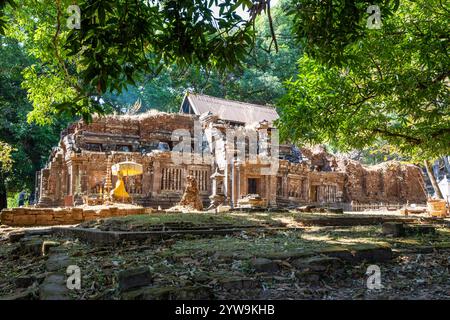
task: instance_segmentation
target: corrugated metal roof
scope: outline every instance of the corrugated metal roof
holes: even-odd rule
[[[198,115],[208,112],[219,116],[220,119],[228,121],[244,123],[248,124],[265,120],[271,122],[279,118],[276,109],[272,107],[229,100],[203,95],[191,93],[187,93],[186,97],[194,112]]]

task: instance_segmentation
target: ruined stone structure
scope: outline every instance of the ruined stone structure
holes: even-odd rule
[[[192,210],[200,211],[203,210],[203,204],[199,195],[198,185],[196,179],[192,176],[190,175],[186,177],[186,187],[183,195],[179,204],[181,206],[187,207],[188,208]]]
[[[86,203],[101,202],[106,192],[115,184],[117,177],[111,175],[110,165],[124,161],[133,161],[143,166],[143,175],[125,178],[126,188],[134,203],[146,206],[168,208],[180,202],[189,175],[193,176],[197,182],[197,187],[204,206],[223,204],[237,207],[239,200],[250,194],[257,194],[270,206],[300,205],[310,203],[333,203],[357,201],[364,203],[384,201],[402,203],[408,202],[424,203],[426,199],[421,170],[417,167],[392,162],[372,167],[366,167],[355,161],[338,158],[319,148],[299,149],[291,145],[280,145],[279,149],[272,148],[272,139],[276,134],[272,123],[278,116],[274,108],[232,101],[194,94],[187,94],[178,113],[171,114],[153,111],[144,114],[98,117],[90,124],[80,121],[73,124],[63,133],[58,147],[54,148],[47,166],[37,174],[36,198],[40,207],[71,206]],[[186,153],[187,148],[194,153]]]

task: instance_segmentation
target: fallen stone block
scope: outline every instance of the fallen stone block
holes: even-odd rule
[[[70,300],[68,295],[69,291],[67,287],[66,278],[63,274],[50,274],[45,278],[43,282],[39,288],[39,296],[40,300]]]
[[[119,289],[122,291],[127,291],[131,289],[150,285],[153,280],[150,271],[148,267],[140,267],[142,268],[131,269],[120,271],[118,275]]]
[[[39,239],[35,239],[23,238],[21,241],[19,251],[26,254],[31,254],[35,256],[41,256],[41,250],[42,248],[43,240]]]
[[[34,276],[22,276],[14,279],[14,283],[16,287],[21,288],[26,288],[32,285],[36,279]]]
[[[56,271],[65,270],[68,266],[72,264],[70,259],[68,255],[64,253],[58,253],[54,254],[51,254],[46,262],[46,269],[51,272]]]
[[[292,265],[298,269],[304,270],[308,270],[314,272],[324,272],[331,269],[336,269],[343,266],[343,262],[339,259],[334,257],[324,256],[317,256],[304,259],[303,258],[297,259],[292,262]]]
[[[14,243],[20,241],[25,236],[25,232],[21,231],[17,232],[12,232],[8,234],[8,238],[9,242]]]
[[[275,272],[279,271],[279,267],[277,263],[269,259],[263,258],[255,258],[257,259],[252,259],[250,263],[253,268],[258,272],[274,273]]]
[[[402,237],[406,235],[405,228],[404,224],[400,222],[384,222],[382,226],[382,231],[383,235],[391,236],[396,237]]]
[[[366,261],[370,263],[375,262],[382,262],[391,260],[393,258],[393,254],[391,248],[386,246],[372,245],[368,245],[362,244],[360,245],[356,245],[352,247],[351,251],[354,256],[356,261],[360,262],[362,261]]]
[[[343,261],[350,262],[354,262],[354,257],[352,253],[347,249],[342,247],[337,246],[333,246],[331,247],[322,249],[317,253],[331,257],[337,258]]]

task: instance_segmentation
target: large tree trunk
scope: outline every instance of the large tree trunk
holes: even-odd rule
[[[5,208],[7,207],[7,195],[6,188],[3,181],[1,181],[0,184],[0,211]]]
[[[433,171],[428,161],[424,159],[424,163],[426,170],[436,195],[439,199],[443,199],[443,196],[441,192],[435,177],[433,173]]]

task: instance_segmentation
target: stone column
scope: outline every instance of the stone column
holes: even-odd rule
[[[235,191],[236,187],[235,182],[236,184],[236,178],[235,169],[234,161],[232,161],[231,166],[231,204],[233,209],[236,205],[236,196]]]
[[[57,172],[60,174],[55,174],[54,173],[53,178],[55,185],[55,191],[53,196],[54,198],[53,200],[57,202],[59,204],[61,199],[62,179],[61,173],[61,169],[58,165],[58,167],[54,169],[55,173]]]
[[[236,179],[236,199],[235,197],[236,205],[237,203],[241,197],[241,184],[242,178],[241,174],[242,167],[240,163],[236,163],[236,175],[235,173]]]
[[[35,194],[34,203],[36,203],[37,204],[39,200],[41,192],[41,171],[36,171],[35,176]]]
[[[158,161],[154,161],[153,164],[153,179],[152,196],[157,196],[159,193],[160,195],[161,187],[160,189],[161,177],[161,169],[160,162]]]
[[[55,183],[54,179],[51,179],[51,170],[47,168],[41,170],[40,185],[40,197],[39,197],[37,205],[40,207],[50,207],[54,205],[55,190],[54,185],[52,186],[52,183]],[[52,191],[52,187],[53,188],[53,193]]]
[[[269,195],[268,200],[268,205],[271,206],[276,206],[276,196],[277,180],[277,176],[275,175],[269,175],[268,178],[268,190],[267,190]]]
[[[142,193],[143,195],[147,195],[151,193],[152,188],[151,179],[152,178],[151,175],[150,171],[151,169],[150,164],[145,164],[145,167],[142,178]]]
[[[230,201],[229,190],[229,171],[228,162],[225,166],[224,171],[224,175],[223,192],[224,190],[225,201],[229,202]]]
[[[73,168],[72,173],[73,173],[72,182],[72,186],[74,198],[73,197],[74,202],[74,205],[81,205],[83,202],[81,195],[81,173],[80,166],[77,162],[77,164],[73,164]]]
[[[288,198],[289,191],[288,188],[288,178],[287,176],[283,174],[282,178],[282,193],[281,197],[284,198]]]

